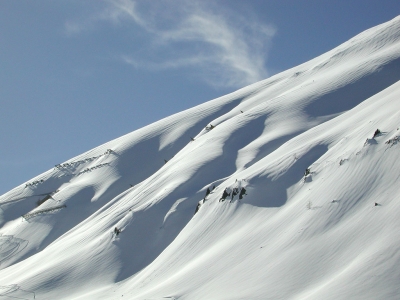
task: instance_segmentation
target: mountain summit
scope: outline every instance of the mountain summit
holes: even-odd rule
[[[52,168],[0,197],[0,298],[35,299],[388,299],[398,299],[400,292],[400,193],[399,189],[400,109],[400,16],[388,22],[365,31],[334,49],[310,61],[230,94],[176,114],[97,147]]]

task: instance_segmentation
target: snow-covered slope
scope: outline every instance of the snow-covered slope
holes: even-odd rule
[[[93,149],[57,166],[8,192],[0,197],[0,298],[45,299],[194,299],[398,299],[400,294],[400,219],[399,163],[400,138],[400,16],[391,21],[366,31],[334,49],[308,62],[238,91],[174,115]]]

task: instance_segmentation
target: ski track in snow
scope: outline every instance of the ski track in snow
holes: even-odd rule
[[[400,88],[400,16],[388,22],[370,29],[317,58],[260,82],[164,119],[102,145],[59,165],[0,196],[0,299],[326,299],[398,299],[400,276],[399,190]]]

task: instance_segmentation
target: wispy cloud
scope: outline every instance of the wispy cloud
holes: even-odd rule
[[[123,61],[134,67],[153,71],[169,69],[187,68],[192,71],[210,84],[220,86],[241,87],[268,77],[266,65],[269,44],[275,33],[275,27],[257,21],[254,15],[248,15],[240,14],[210,1],[148,1],[126,0],[107,0],[105,9],[85,22],[77,23],[66,23],[66,29],[69,34],[74,34],[82,31],[99,21],[105,21],[124,26],[132,26],[132,30],[141,30],[149,40],[146,46],[145,55],[126,53],[120,56]]]

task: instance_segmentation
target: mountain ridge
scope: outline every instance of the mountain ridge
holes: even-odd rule
[[[33,290],[37,299],[116,299],[122,296],[132,299],[283,299],[396,299],[400,274],[395,267],[399,258],[396,211],[399,207],[395,200],[398,193],[395,188],[398,182],[396,149],[400,103],[400,16],[388,22],[365,31],[334,49],[310,61],[227,95],[166,118],[88,151],[65,162],[0,196],[0,295],[30,298]],[[242,200],[231,192],[245,188]],[[20,219],[27,213],[37,213],[33,219]],[[230,193],[223,202],[223,191]],[[36,201],[45,200],[36,208]],[[122,231],[117,235],[114,228]]]

